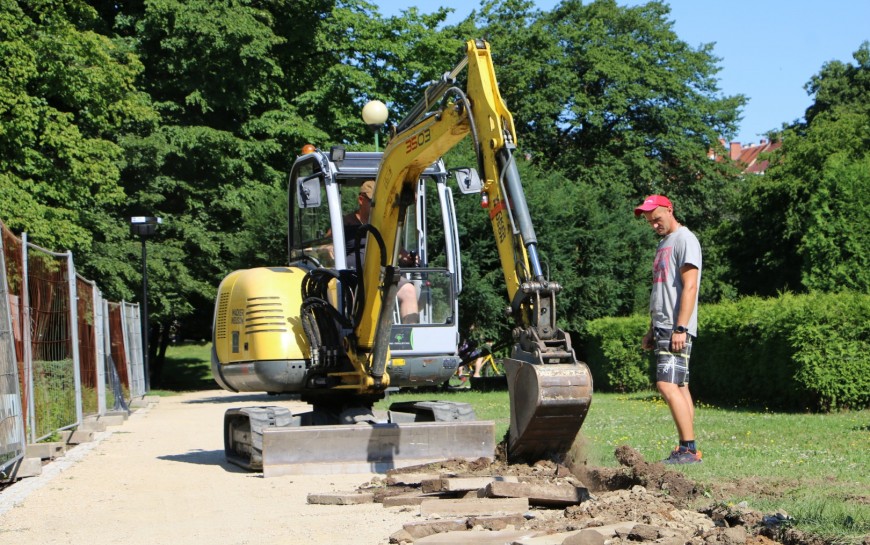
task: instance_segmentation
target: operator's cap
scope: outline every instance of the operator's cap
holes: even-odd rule
[[[638,206],[634,209],[634,213],[637,218],[643,212],[648,212],[660,207],[665,207],[673,209],[673,206],[671,202],[667,197],[660,195],[650,195],[644,200],[642,204]]]
[[[360,187],[359,194],[362,195],[366,195],[369,199],[369,200],[373,199],[375,183],[373,180],[368,180],[363,183]]]

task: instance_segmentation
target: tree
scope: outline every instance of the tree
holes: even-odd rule
[[[679,39],[667,18],[670,8],[658,1],[634,7],[621,7],[611,0],[598,0],[585,5],[575,0],[565,0],[549,12],[538,12],[525,0],[489,1],[482,10],[481,22],[492,42],[500,86],[518,127],[520,149],[529,154],[533,163],[596,191],[597,205],[609,207],[608,222],[631,223],[633,206],[649,193],[665,193],[676,201],[678,217],[698,234],[709,256],[721,256],[723,239],[717,235],[732,220],[723,204],[741,185],[733,165],[709,160],[710,150],[721,150],[720,137],[733,133],[745,97],[723,97],[717,88],[718,59],[712,55],[712,43],[694,49]],[[646,305],[628,282],[645,276],[648,264],[635,258],[631,266],[623,260],[637,253],[637,237],[619,237],[604,253],[593,247],[576,246],[579,252],[598,257],[600,271],[620,275],[606,292],[614,296],[601,307],[625,309],[624,302],[634,300],[638,311]],[[710,301],[733,293],[725,268],[715,265],[706,271],[702,297]],[[654,236],[647,234],[644,248],[654,246]],[[622,286],[622,293],[612,293],[614,284]],[[578,213],[592,214],[577,203]]]
[[[827,62],[806,86],[808,93],[815,96],[814,103],[806,110],[805,120],[792,124],[782,132],[782,148],[774,155],[765,177],[754,177],[741,204],[742,223],[735,237],[732,251],[738,270],[743,271],[739,284],[744,293],[771,295],[781,291],[835,291],[852,290],[866,292],[870,287],[870,277],[868,265],[870,242],[870,218],[867,213],[870,190],[870,74],[870,47],[866,41],[854,54],[856,64],[852,65],[837,61]]]
[[[10,228],[27,231],[32,241],[51,249],[71,249],[78,257],[92,254],[92,240],[101,238],[101,231],[109,224],[112,211],[126,197],[120,182],[119,165],[122,151],[117,142],[118,133],[152,124],[156,117],[146,96],[135,87],[135,79],[142,67],[134,56],[92,29],[98,23],[95,12],[84,2],[14,2],[5,0],[0,11],[0,110],[3,120],[0,145],[0,214]]]

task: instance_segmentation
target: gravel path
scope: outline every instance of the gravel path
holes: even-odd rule
[[[371,474],[349,475],[292,476],[263,479],[262,474],[246,472],[224,461],[222,431],[223,413],[227,408],[254,405],[285,405],[299,409],[300,402],[277,401],[269,396],[244,395],[215,390],[161,398],[159,402],[134,412],[125,423],[98,434],[95,441],[75,447],[63,457],[43,467],[43,476],[23,479],[0,492],[0,544],[32,545],[71,544],[101,545],[106,544],[261,545],[297,543],[312,545],[346,543],[379,545],[388,543],[388,536],[414,518],[414,514],[376,504],[348,506],[307,505],[308,493],[349,492],[372,478]]]

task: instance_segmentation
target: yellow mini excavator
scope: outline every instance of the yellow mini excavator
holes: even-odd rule
[[[376,471],[448,458],[495,457],[494,423],[476,420],[472,409],[464,403],[437,401],[395,404],[383,416],[371,409],[390,389],[439,385],[447,381],[458,366],[458,298],[462,289],[460,247],[450,180],[465,194],[478,194],[491,223],[510,301],[507,312],[514,324],[511,356],[505,359],[510,405],[510,425],[505,449],[511,462],[563,457],[571,447],[591,404],[592,380],[588,367],[577,359],[568,334],[556,324],[556,297],[562,286],[544,276],[538,254],[537,241],[514,157],[516,138],[512,117],[499,94],[488,42],[471,39],[461,63],[425,90],[424,97],[394,129],[384,153],[348,152],[338,145],[325,152],[308,145],[292,166],[289,187],[289,265],[236,271],[225,277],[218,290],[214,320],[212,366],[216,380],[227,391],[297,393],[313,410],[296,415],[281,407],[230,408],[224,418],[226,457],[233,463],[271,475],[291,473]],[[446,169],[441,156],[469,135],[477,155],[477,168]],[[466,88],[459,88],[456,78],[467,68]]]

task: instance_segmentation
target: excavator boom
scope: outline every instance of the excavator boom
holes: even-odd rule
[[[515,327],[513,351],[506,364],[511,405],[511,425],[507,450],[510,458],[526,460],[565,456],[580,429],[591,402],[592,380],[588,367],[577,359],[568,334],[556,324],[556,296],[562,287],[544,276],[538,253],[538,243],[513,153],[517,142],[512,116],[500,95],[488,42],[475,40],[466,42],[466,55],[459,64],[425,92],[425,97],[397,127],[385,152],[375,187],[371,223],[377,237],[370,235],[362,282],[369,286],[382,285],[384,294],[394,293],[397,277],[392,274],[397,252],[395,241],[396,226],[402,224],[402,202],[413,197],[414,184],[423,169],[471,134],[482,180],[480,191],[484,194],[502,268]],[[355,330],[358,343],[356,357],[369,361],[376,381],[383,375],[388,356],[385,339],[389,321],[384,319],[383,302],[391,299],[374,296],[364,298],[362,317]],[[467,85],[464,91],[455,85],[456,76],[467,67]],[[438,111],[428,111],[433,104],[440,104]]]

